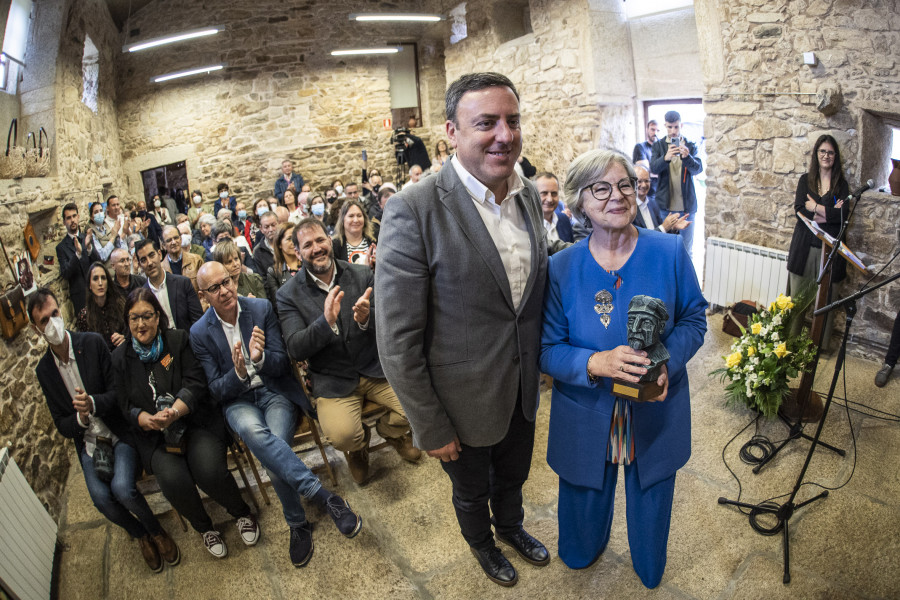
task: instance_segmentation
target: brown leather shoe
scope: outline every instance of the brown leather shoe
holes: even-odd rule
[[[421,456],[421,451],[413,445],[412,437],[410,433],[409,433],[397,438],[385,438],[385,441],[394,448],[399,455],[405,460],[411,462],[416,462]]]
[[[146,535],[138,539],[139,546],[143,557],[148,566],[152,572],[157,573],[161,572],[163,567],[159,553],[150,535]]]
[[[161,533],[153,536],[153,540],[161,558],[170,566],[178,565],[181,557],[179,548],[167,533],[164,531]]]
[[[345,452],[345,455],[351,475],[355,482],[360,485],[364,484],[368,478],[369,472],[369,443],[371,436],[369,429],[364,426],[365,431],[364,444],[360,450]]]

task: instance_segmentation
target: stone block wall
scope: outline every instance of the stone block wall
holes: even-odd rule
[[[839,141],[850,188],[874,173],[878,187],[886,183],[888,156],[871,157],[871,148],[885,148],[884,137],[890,128],[865,126],[882,115],[900,118],[900,17],[895,0],[877,0],[865,3],[808,1],[766,3],[755,0],[720,2],[703,0],[697,10],[699,31],[721,31],[720,42],[700,35],[707,77],[704,104],[708,116],[705,126],[709,159],[706,234],[787,250],[795,222],[793,199],[799,177],[808,169],[812,146],[821,133],[831,133]],[[866,193],[851,223],[848,243],[869,265],[881,266],[900,248],[900,204],[888,194]],[[888,287],[862,301],[854,327],[859,344],[886,345],[894,316],[900,304],[900,289]],[[841,289],[854,291],[863,280],[855,271]],[[815,67],[804,66],[801,53],[815,51],[819,62]]]
[[[112,182],[122,179],[116,120],[114,54],[119,51],[118,35],[103,0],[53,0],[36,5],[33,35],[53,32],[53,37],[43,37],[45,43],[30,46],[27,63],[36,69],[25,71],[20,103],[25,127],[45,126],[51,133],[53,164],[51,177],[0,181],[0,235],[9,255],[25,251],[23,229],[30,220],[41,242],[41,252],[34,266],[41,285],[48,285],[61,299],[67,297],[67,284],[59,279],[54,246],[65,235],[59,212],[64,204],[71,201],[79,204],[83,225],[86,221],[87,204],[104,196]],[[61,494],[68,473],[71,442],[58,435],[33,370],[48,346],[28,327],[11,340],[0,340],[0,444],[11,444],[11,453],[36,493],[55,519],[59,516]],[[91,37],[100,52],[100,82],[97,114],[81,103],[81,63],[85,33]],[[0,284],[11,280],[10,271],[0,264]],[[69,303],[63,306],[64,317],[69,324],[74,322]],[[44,255],[52,257],[54,264],[48,267],[42,265]]]
[[[435,82],[442,80],[440,35],[445,25],[364,24],[348,21],[348,14],[360,11],[359,3],[346,0],[331,3],[237,2],[216,3],[157,0],[131,17],[130,28],[141,31],[134,39],[146,39],[172,31],[172,23],[225,26],[223,33],[207,38],[121,56],[118,115],[128,197],[134,199],[143,194],[139,171],[185,159],[190,186],[211,195],[220,181],[228,181],[232,190],[245,200],[270,195],[284,157],[295,160],[295,169],[319,191],[336,179],[360,180],[361,149],[368,151],[370,167],[377,166],[387,173],[395,163],[390,130],[383,129],[382,120],[391,117],[387,59],[374,57],[331,57],[332,49],[367,47],[427,37],[436,39],[420,47],[420,64],[424,73],[422,91],[423,112],[427,123],[436,120],[430,97],[442,94]],[[217,62],[228,63],[226,72],[159,84],[148,83],[152,76]],[[392,5],[391,10],[427,11],[429,6],[407,0]],[[428,28],[437,28],[435,36],[428,36]]]
[[[533,33],[501,43],[493,17],[494,0],[467,3],[467,38],[445,49],[447,83],[465,73],[475,71],[497,71],[510,78],[520,94],[524,141],[523,154],[540,170],[552,171],[563,179],[568,165],[574,157],[591,148],[608,147],[630,150],[634,143],[633,81],[607,81],[595,69],[591,26],[598,25],[601,13],[584,0],[532,0],[529,5]],[[628,92],[621,103],[604,102],[599,94],[617,90],[621,84]],[[614,45],[630,66],[630,45],[624,33]]]

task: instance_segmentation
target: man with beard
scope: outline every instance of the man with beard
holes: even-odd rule
[[[291,358],[296,361],[308,361],[311,380],[311,393],[324,434],[335,448],[344,452],[354,480],[361,485],[368,479],[368,449],[371,432],[361,421],[361,406],[368,400],[389,409],[376,425],[376,431],[407,461],[416,462],[421,452],[413,446],[408,421],[396,395],[386,379],[380,363],[375,335],[374,302],[372,295],[374,282],[372,268],[334,259],[332,242],[320,220],[308,218],[301,221],[292,232],[295,251],[304,269],[283,285],[276,294],[278,311],[286,347]],[[353,306],[341,309],[345,294]]]
[[[639,161],[645,161],[649,170],[649,165],[652,155],[652,146],[657,141],[658,123],[654,120],[650,120],[647,124],[645,132],[646,134],[646,140],[636,144],[633,150],[632,162],[637,165]],[[658,176],[655,174],[651,174],[650,179],[651,182],[649,191],[647,195],[650,200],[654,200],[656,193],[658,181]]]

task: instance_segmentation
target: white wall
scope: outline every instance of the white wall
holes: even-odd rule
[[[694,8],[690,7],[660,14],[643,17],[629,21],[638,100],[681,98],[700,98],[703,93],[703,77]]]

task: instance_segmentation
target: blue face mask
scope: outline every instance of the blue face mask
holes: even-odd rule
[[[260,206],[257,210],[257,216],[261,216],[269,211],[268,207]]]
[[[238,212],[237,210],[237,215],[240,220],[245,220],[247,216],[247,214],[246,210],[239,210]]]
[[[103,224],[105,219],[105,215],[103,211],[99,211],[101,212],[96,213],[93,218],[94,223],[99,226]]]
[[[318,203],[320,204],[314,204],[311,208],[311,212],[316,216],[320,217],[324,215],[325,208],[324,204]]]

